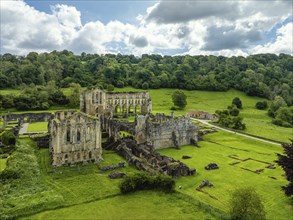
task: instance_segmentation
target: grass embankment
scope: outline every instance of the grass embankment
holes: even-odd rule
[[[211,205],[224,211],[228,211],[228,202],[232,191],[236,188],[250,186],[256,189],[264,203],[267,219],[292,219],[292,206],[290,206],[290,199],[284,195],[280,187],[287,184],[282,168],[276,165],[275,161],[277,158],[276,153],[282,153],[282,149],[280,146],[272,145],[221,131],[216,133],[204,136],[205,140],[198,143],[200,147],[190,146],[183,146],[180,150],[172,149],[165,149],[158,151],[162,154],[167,155],[182,161],[192,168],[196,168],[197,174],[191,177],[183,177],[177,180],[177,184],[182,186],[181,192],[189,195],[201,201]],[[203,188],[204,193],[196,190],[196,187],[200,185],[202,180],[208,180],[215,185],[215,189],[207,187]],[[218,163],[219,170],[205,170],[204,167],[210,163]],[[265,167],[269,164],[274,164],[277,169],[269,169]],[[193,158],[182,160],[182,155],[187,155]],[[259,174],[253,172],[260,169],[264,170]],[[236,162],[240,162],[234,165],[229,165]]]
[[[48,131],[48,122],[37,122],[33,123],[29,123],[29,125],[27,131],[28,132],[37,132]]]

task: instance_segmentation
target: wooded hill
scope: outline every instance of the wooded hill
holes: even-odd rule
[[[109,84],[119,87],[130,86],[143,89],[154,88],[174,88],[194,90],[225,91],[232,88],[242,91],[249,95],[262,97],[273,99],[277,96],[281,96],[290,107],[293,103],[293,56],[285,54],[276,55],[274,54],[261,54],[248,56],[247,58],[243,57],[203,56],[177,56],[143,55],[137,58],[133,55],[110,54],[102,55],[81,53],[81,55],[76,55],[69,51],[64,50],[60,52],[55,51],[48,53],[40,53],[32,52],[25,56],[19,56],[8,54],[0,55],[1,62],[0,77],[0,89],[9,88],[18,88],[24,84],[46,85],[50,81],[55,81],[58,87],[68,87],[70,83],[78,83],[83,87],[90,87],[98,85],[105,88]]]

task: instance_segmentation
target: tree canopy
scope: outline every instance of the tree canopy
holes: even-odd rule
[[[290,183],[286,186],[284,186],[282,187],[285,192],[286,195],[289,196],[293,195],[293,140],[291,140],[291,144],[284,143],[282,146],[284,149],[284,155],[278,154],[278,158],[279,158],[276,162],[281,166],[285,172],[287,179],[289,182]]]
[[[272,100],[277,96],[281,96],[288,106],[293,105],[293,57],[290,55],[282,54],[278,55],[272,54],[262,54],[252,55],[245,58],[241,57],[205,56],[201,55],[197,56],[183,55],[185,56],[172,56],[150,55],[145,54],[140,57],[136,57],[132,55],[110,54],[99,55],[82,53],[81,55],[76,55],[66,49],[62,51],[53,51],[49,53],[40,53],[32,52],[25,56],[18,56],[10,54],[0,55],[1,66],[0,73],[0,89],[7,88],[19,88],[22,84],[29,85],[31,84],[45,86],[51,81],[55,81],[57,87],[67,87],[72,83],[77,83],[84,87],[89,87],[99,85],[104,88],[109,84],[119,87],[129,86],[146,89],[151,88],[172,88],[192,90],[226,91],[233,88],[244,92],[249,95],[267,98]]]
[[[180,109],[184,109],[187,104],[186,98],[187,98],[183,91],[179,90],[175,90],[172,95],[172,99],[174,106],[178,107]]]

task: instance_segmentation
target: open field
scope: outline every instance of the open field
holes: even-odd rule
[[[196,168],[197,174],[191,177],[182,177],[178,179],[177,184],[182,186],[181,192],[185,193],[201,201],[227,212],[230,194],[235,188],[249,186],[254,187],[264,203],[267,219],[292,219],[292,209],[289,198],[285,196],[283,191],[281,191],[281,186],[286,185],[287,181],[283,175],[283,170],[274,162],[277,158],[276,153],[282,153],[282,147],[268,144],[227,133],[221,131],[216,133],[204,136],[204,140],[198,143],[199,147],[191,146],[183,146],[180,150],[172,149],[165,149],[158,151],[162,154],[170,156],[183,162],[192,168]],[[203,188],[204,193],[196,190],[196,187],[200,185],[201,181],[206,179],[215,185],[215,189],[207,187]],[[204,167],[210,163],[215,163],[219,165],[219,170],[205,170]],[[275,165],[277,169],[269,169],[265,167],[271,164]],[[182,158],[183,155],[191,156],[192,158],[184,160]],[[264,170],[259,174],[254,172],[260,169]],[[231,164],[239,162],[233,165]]]
[[[34,132],[47,131],[48,129],[48,122],[36,122],[34,123],[29,123],[29,125],[27,131],[28,132]]]

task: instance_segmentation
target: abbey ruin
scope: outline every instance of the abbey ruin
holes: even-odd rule
[[[140,169],[152,172],[157,171],[161,173],[177,177],[183,175],[191,175],[195,173],[195,169],[190,169],[184,164],[171,158],[156,153],[155,150],[164,148],[173,147],[177,148],[183,145],[194,144],[198,141],[198,129],[191,121],[189,117],[175,117],[172,112],[170,116],[163,114],[152,115],[152,102],[149,92],[108,92],[98,89],[93,89],[80,93],[80,112],[57,112],[54,117],[50,122],[49,131],[51,135],[50,142],[50,151],[52,155],[52,165],[57,166],[89,161],[97,162],[102,160],[102,132],[108,135],[108,140],[104,148],[115,150],[131,163]],[[120,119],[135,115],[135,120],[132,122]]]
[[[64,111],[62,112],[56,112],[53,118],[49,124],[49,131],[51,135],[50,146],[49,146],[52,157],[52,165],[55,166],[61,166],[61,165],[87,161],[98,162],[102,159],[101,134],[101,129],[100,122],[98,118],[87,115],[83,113],[71,111]]]

